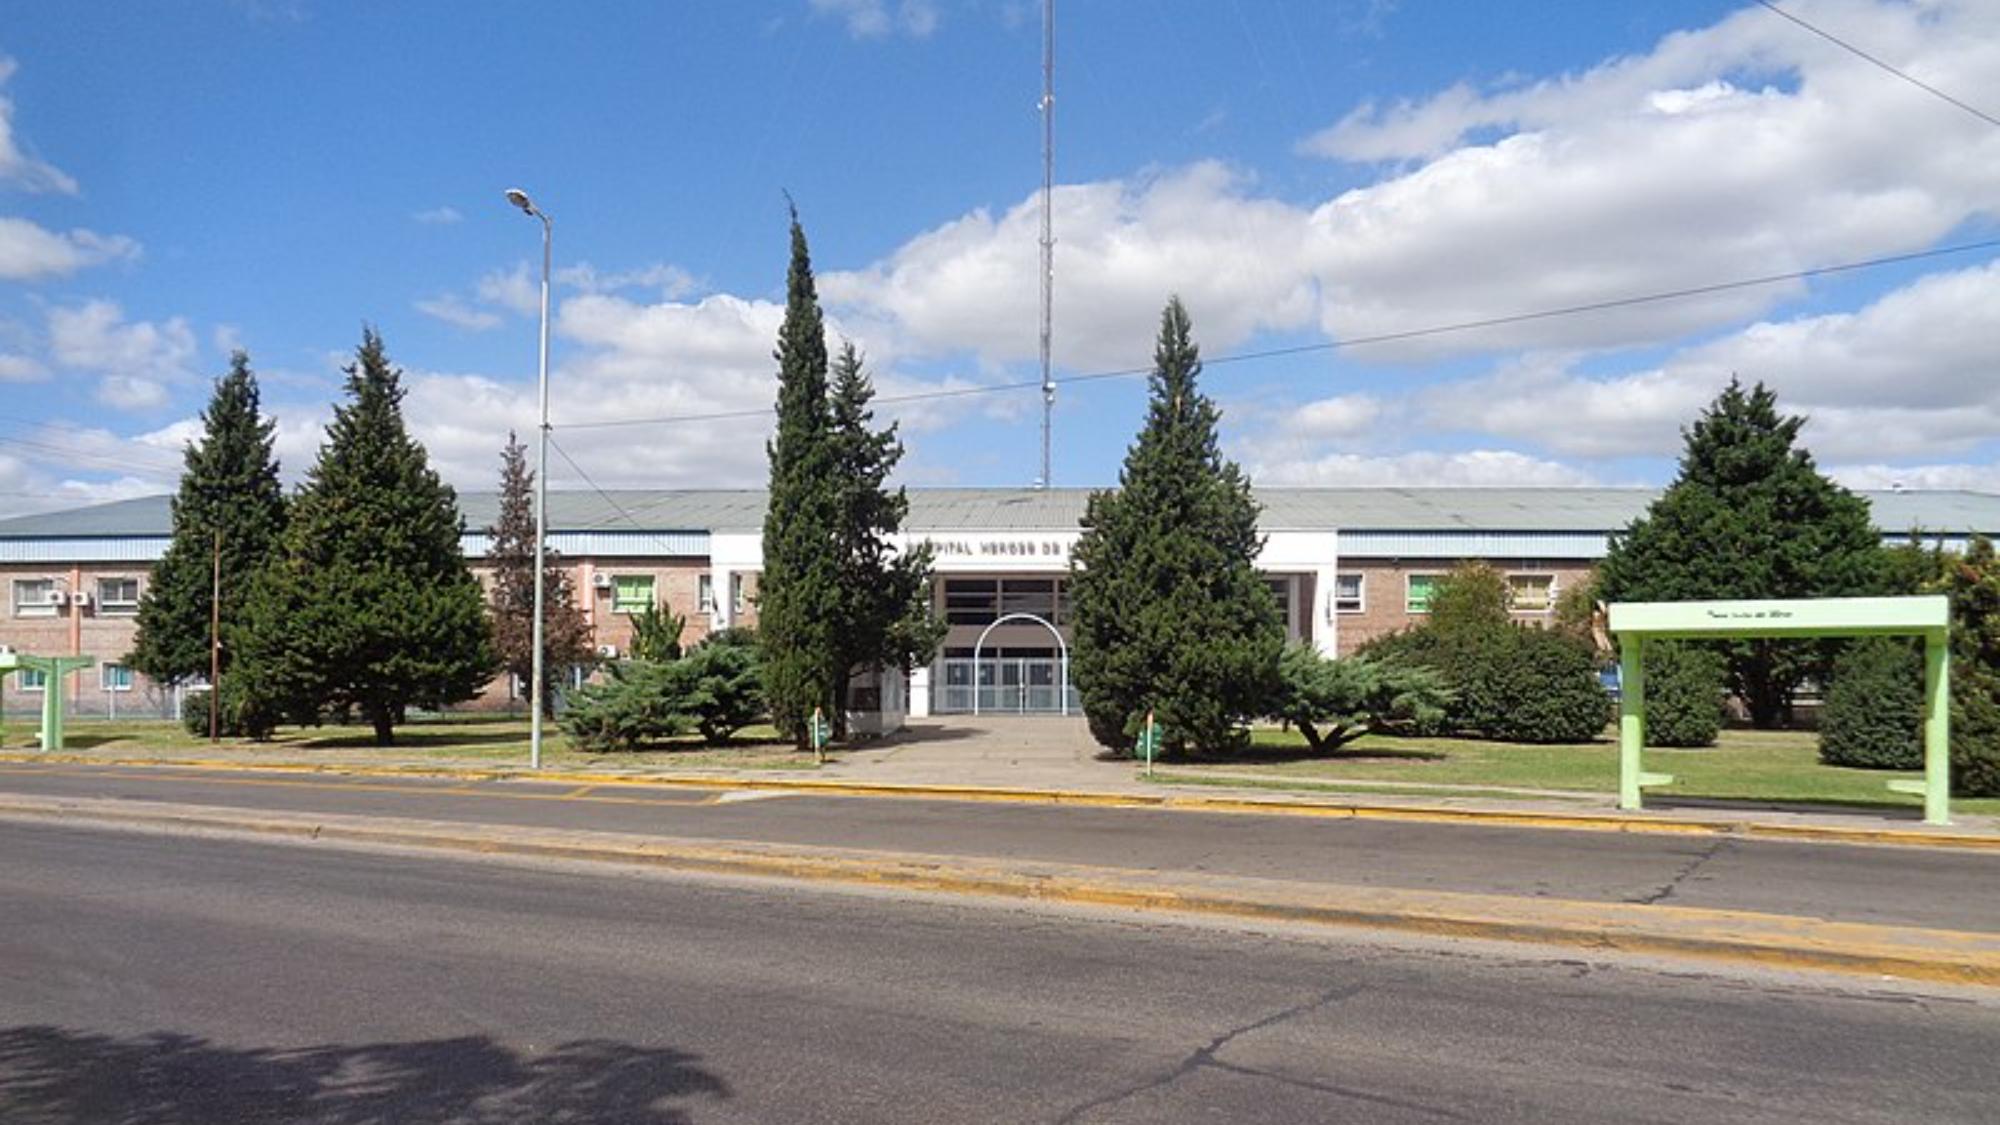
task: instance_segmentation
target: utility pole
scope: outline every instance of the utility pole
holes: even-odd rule
[[[209,698],[209,734],[212,743],[219,742],[220,690],[220,658],[221,650],[219,633],[221,580],[220,551],[222,533],[219,528],[214,531],[212,550],[211,645],[211,668]]]
[[[1052,412],[1056,389],[1052,376],[1053,229],[1052,224],[1053,150],[1053,118],[1054,0],[1043,0],[1043,91],[1040,104],[1043,132],[1042,142],[1043,172],[1041,199],[1039,350],[1043,404],[1041,439],[1041,468],[1036,487],[1044,489],[1052,487]]]
[[[535,205],[524,191],[515,187],[504,194],[508,201],[542,224],[542,260],[538,373],[539,416],[534,506],[536,523],[533,586],[533,619],[531,628],[530,739],[530,767],[539,770],[543,750],[545,565],[547,476],[547,457],[550,430],[548,401],[549,301],[552,252],[552,219]]]

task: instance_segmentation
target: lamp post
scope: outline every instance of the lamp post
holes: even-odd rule
[[[547,466],[549,436],[548,397],[549,298],[552,232],[552,221],[519,187],[506,190],[505,198],[525,213],[540,220],[543,228],[538,375],[539,412],[535,492],[535,533],[530,701],[531,705],[530,749],[532,770],[540,768],[543,736],[544,650],[544,610]]]

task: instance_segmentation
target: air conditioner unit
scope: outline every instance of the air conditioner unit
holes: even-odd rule
[[[613,577],[606,573],[596,573],[593,578],[592,583],[594,590],[607,591],[614,589]]]
[[[74,601],[77,606],[82,607],[89,607],[92,603],[92,595],[87,591],[79,591],[74,596]]]
[[[599,658],[606,659],[614,659],[618,657],[619,653],[617,646],[608,644],[597,646],[596,653]]]
[[[44,604],[52,606],[62,606],[68,603],[68,592],[60,590],[51,590],[46,596]]]

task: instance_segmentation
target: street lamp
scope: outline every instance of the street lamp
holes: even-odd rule
[[[547,471],[547,457],[549,440],[548,387],[549,298],[552,232],[551,217],[537,208],[525,191],[512,187],[505,192],[505,198],[528,215],[540,219],[543,228],[538,377],[539,413],[535,492],[535,533],[530,701],[531,705],[531,769],[539,769],[541,763],[544,680],[544,609]]]

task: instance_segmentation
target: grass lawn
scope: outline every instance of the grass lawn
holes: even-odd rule
[[[397,728],[393,747],[374,747],[372,730],[363,726],[283,728],[267,743],[225,738],[217,745],[172,721],[71,719],[65,726],[65,752],[105,758],[212,758],[279,763],[363,764],[373,762],[401,764],[420,763],[484,766],[526,765],[529,759],[529,723],[525,717],[459,714],[416,718]],[[638,752],[592,753],[574,750],[560,727],[550,723],[544,727],[544,767],[579,769],[669,768],[814,769],[811,755],[794,752],[768,724],[743,728],[728,747],[707,747],[693,734]],[[38,721],[16,715],[0,731],[0,750],[39,749]]]
[[[1254,733],[1252,749],[1242,757],[1165,765],[1165,779],[1222,785],[1222,775],[1235,775],[1285,787],[1341,788],[1341,782],[1388,783],[1347,786],[1352,792],[1436,792],[1440,795],[1494,795],[1496,788],[1616,793],[1618,778],[1618,747],[1610,737],[1588,744],[1531,745],[1462,739],[1366,736],[1329,755],[1313,756],[1296,730],[1260,729]],[[1922,807],[1920,798],[1886,792],[1885,783],[1892,778],[1921,778],[1919,772],[1864,770],[1819,764],[1815,733],[1725,730],[1715,747],[1694,750],[1646,749],[1646,769],[1676,775],[1676,785],[1648,791],[1660,795],[1887,806]],[[1969,813],[2000,814],[2000,798],[1954,799],[1953,807]],[[1450,791],[1430,790],[1429,786],[1450,786]]]

